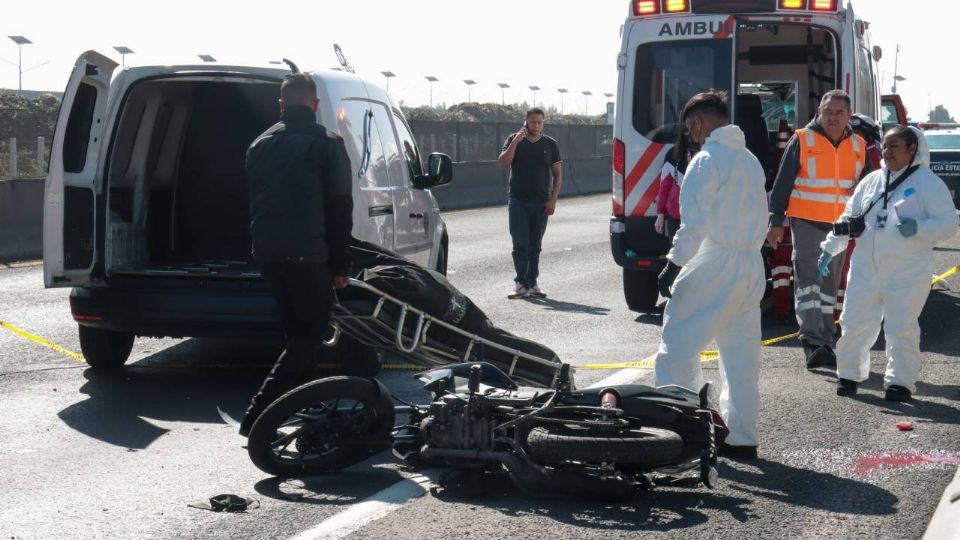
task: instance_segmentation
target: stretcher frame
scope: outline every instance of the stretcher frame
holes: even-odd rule
[[[544,382],[544,377],[531,377],[549,368],[552,372],[551,384],[560,373],[561,361],[542,358],[514,348],[509,347],[467,331],[431,315],[360,280],[351,278],[348,287],[362,290],[357,299],[341,300],[339,293],[331,311],[331,325],[335,331],[326,344],[333,347],[344,333],[367,347],[395,354],[415,364],[428,368],[457,363],[484,361],[495,365],[520,384],[532,386],[551,386]],[[441,342],[431,335],[431,330],[441,328],[464,339],[468,345],[462,350]],[[508,365],[499,359],[492,359],[486,354],[491,350],[499,351],[512,358]]]

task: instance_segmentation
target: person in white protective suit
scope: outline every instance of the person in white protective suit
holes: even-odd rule
[[[692,140],[703,147],[689,163],[680,198],[682,221],[667,257],[669,261],[659,280],[661,293],[670,299],[665,309],[661,343],[655,361],[655,382],[656,386],[677,385],[696,391],[703,385],[698,353],[714,339],[718,341],[721,382],[720,411],[731,432],[718,451],[729,458],[756,459],[758,443],[757,419],[759,411],[760,303],[765,287],[765,275],[761,252],[767,229],[767,206],[764,171],[755,156],[746,149],[744,135],[738,126],[730,125],[724,93],[716,91],[697,94],[685,105],[681,119]]]
[[[831,258],[845,250],[851,236],[859,228],[857,216],[863,216],[863,231],[857,238],[847,278],[846,302],[841,316],[842,336],[837,345],[838,395],[855,395],[858,383],[868,379],[870,364],[869,351],[879,335],[882,321],[886,342],[887,366],[884,378],[885,400],[906,401],[911,399],[921,366],[919,317],[930,290],[934,259],[933,248],[936,243],[950,238],[958,229],[957,213],[946,184],[929,169],[929,150],[922,131],[912,127],[896,126],[887,132],[883,140],[883,166],[860,182],[836,225],[821,246],[823,251],[819,263],[821,274],[829,272],[828,264]]]

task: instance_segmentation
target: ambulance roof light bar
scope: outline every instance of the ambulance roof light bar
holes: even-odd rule
[[[660,13],[660,0],[633,0],[633,12],[635,16],[655,15]]]
[[[816,11],[833,12],[837,11],[838,5],[838,0],[779,0],[779,6],[781,10],[805,10]]]
[[[633,0],[633,15],[639,16],[657,15],[663,13],[682,13],[690,11],[690,0]]]

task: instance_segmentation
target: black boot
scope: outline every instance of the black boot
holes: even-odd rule
[[[827,367],[836,368],[836,355],[834,351],[831,347],[827,346],[823,346],[822,349],[826,350],[823,355],[823,366]]]
[[[807,341],[803,340],[801,341],[805,355],[807,369],[812,369],[823,366],[828,357],[828,348],[823,346],[815,345]]]
[[[758,446],[735,445],[731,445],[724,443],[719,443],[717,450],[718,455],[735,460],[753,460],[758,458]]]
[[[898,385],[890,385],[885,392],[885,400],[889,401],[902,402],[910,401],[912,398],[912,393],[908,388]]]
[[[858,386],[858,382],[842,378],[839,378],[836,390],[836,394],[839,396],[853,396],[857,394]]]

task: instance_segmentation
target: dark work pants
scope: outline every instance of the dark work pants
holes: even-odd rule
[[[790,223],[793,245],[794,297],[796,316],[798,321],[800,339],[813,345],[834,348],[834,335],[836,326],[834,320],[834,306],[844,264],[845,254],[839,254],[832,259],[829,266],[830,272],[827,277],[821,277],[818,267],[818,259],[821,253],[820,245],[825,239],[829,231],[820,228],[812,222],[803,219],[791,218]]]
[[[543,236],[547,225],[548,217],[544,214],[545,208],[545,202],[536,202],[510,198],[508,202],[509,231],[512,238],[512,254],[516,275],[514,281],[531,288],[536,285],[539,274],[539,260]]]
[[[329,324],[331,308],[334,298],[331,274],[326,263],[279,262],[260,264],[262,274],[276,302],[285,337],[285,348],[279,357],[257,393],[252,399],[243,422],[249,427],[260,413],[275,400],[289,390],[305,382],[317,363],[317,357]]]

